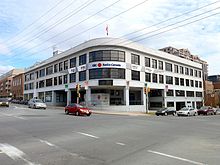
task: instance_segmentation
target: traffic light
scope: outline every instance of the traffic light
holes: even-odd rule
[[[148,94],[150,91],[150,87],[148,87],[147,90]]]
[[[81,97],[80,93],[77,93],[77,97],[80,98]]]
[[[147,94],[147,87],[144,87],[144,93]]]
[[[81,85],[77,84],[76,85],[76,90],[77,92],[80,91]]]

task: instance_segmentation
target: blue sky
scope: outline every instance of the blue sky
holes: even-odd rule
[[[108,23],[110,37],[120,37],[124,35],[150,26],[151,27],[134,34],[123,37],[129,40],[139,35],[144,34],[143,38],[147,38],[138,42],[146,47],[157,49],[168,46],[172,46],[178,48],[188,48],[192,54],[197,55],[209,63],[209,74],[219,74],[220,68],[219,62],[220,60],[220,20],[219,22],[220,14],[202,20],[153,37],[148,37],[173,27],[163,28],[166,26],[180,22],[190,17],[206,12],[207,13],[181,23],[186,23],[216,13],[220,13],[220,1],[212,0],[199,0],[195,1],[189,0],[149,0],[145,2],[142,0],[128,1],[130,0],[110,0],[106,1],[100,0],[46,0],[24,0],[20,1],[16,0],[0,0],[0,75],[5,72],[13,68],[23,68],[31,66],[37,61],[41,61],[51,56],[54,45],[60,50],[65,50],[75,46],[89,39],[100,37],[106,37],[105,28]],[[188,11],[194,10],[212,3],[213,4],[196,11],[158,25],[152,26],[153,25],[165,20],[182,14]],[[144,2],[135,8],[113,19],[109,20],[112,17],[142,2]],[[106,7],[109,6],[115,2],[115,4],[96,15],[88,19],[87,18]],[[92,3],[75,14],[74,14],[84,3]],[[45,15],[45,13],[59,2],[59,5]],[[69,18],[61,23],[58,22],[65,16]],[[100,25],[88,31],[88,29],[100,23]],[[69,38],[68,42],[61,42]],[[87,20],[79,24],[80,21],[87,19]],[[182,25],[179,23],[174,26]],[[149,32],[156,31],[153,33]]]

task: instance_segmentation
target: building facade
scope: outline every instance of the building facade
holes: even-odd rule
[[[24,73],[21,73],[17,75],[12,78],[12,89],[11,87],[12,93],[12,97],[15,99],[19,100],[23,100],[24,90]]]
[[[13,97],[12,89],[12,85],[13,77],[19,74],[24,72],[24,70],[22,69],[14,69],[0,76],[0,97]]]
[[[34,97],[42,98],[47,104],[54,105],[64,105],[77,102],[77,92],[76,87],[78,83],[81,86],[80,91],[80,102],[83,102],[91,108],[106,110],[127,111],[140,111],[144,112],[148,109],[156,109],[171,106],[179,109],[184,106],[200,107],[203,103],[202,65],[198,63],[159,51],[146,48],[140,45],[134,43],[127,45],[123,44],[125,40],[110,38],[101,38],[88,41],[66,51],[60,54],[56,54],[52,57],[25,70],[24,95],[25,100]],[[150,90],[148,94],[144,92],[145,86]]]

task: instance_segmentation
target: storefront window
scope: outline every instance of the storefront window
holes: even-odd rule
[[[89,79],[97,79],[108,78],[121,79],[125,79],[125,69],[109,68],[102,68],[98,69],[90,69],[89,72]]]
[[[114,50],[97,50],[99,51],[94,51],[89,53],[89,62],[104,61],[120,61],[124,62],[125,60],[125,53],[124,51]]]
[[[52,102],[52,92],[50,90],[49,92],[45,92],[45,102]]]

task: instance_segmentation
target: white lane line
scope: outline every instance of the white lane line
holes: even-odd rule
[[[24,118],[19,116],[16,116],[12,114],[0,113],[5,116],[12,117],[24,120],[28,120]]]
[[[21,159],[27,163],[29,165],[38,165],[34,163],[29,161],[30,160],[28,160],[24,158],[26,155],[24,152],[13,146],[5,143],[3,144],[0,143],[0,148],[1,152],[5,154],[12,159],[16,161],[16,160]]]
[[[47,141],[40,139],[38,140],[41,142],[47,144],[47,145],[52,147],[56,147],[57,146]]]
[[[183,161],[188,162],[192,164],[201,165],[206,165],[203,163],[198,162],[183,158],[175,156],[170,155],[163,153],[155,151],[149,150],[148,151],[148,152],[160,155],[171,158],[176,159]]]
[[[90,137],[97,139],[99,139],[99,137],[89,134],[81,132],[76,132],[79,134]]]
[[[116,144],[123,146],[125,146],[125,144],[120,142],[116,142]]]

